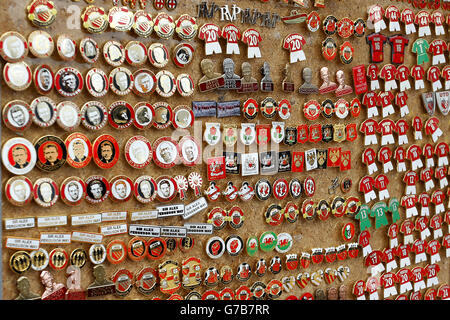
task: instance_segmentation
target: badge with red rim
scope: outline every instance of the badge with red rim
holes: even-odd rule
[[[172,124],[176,129],[180,128],[181,129],[185,129],[190,128],[194,125],[195,118],[194,114],[191,108],[185,105],[179,105],[173,109],[173,117]]]
[[[57,10],[53,2],[48,0],[34,0],[27,6],[28,18],[36,27],[47,27],[51,25],[56,20]]]
[[[143,238],[139,237],[134,237],[128,241],[128,256],[131,260],[135,261],[139,261],[145,258],[147,254],[147,247],[146,242]]]
[[[29,104],[24,101],[20,100],[14,100],[9,102],[3,107],[2,116],[5,126],[12,130],[17,132],[21,132],[27,129],[31,126],[33,116],[36,117],[33,113]],[[14,114],[18,112],[22,113],[24,122],[18,123],[14,118]]]
[[[314,218],[315,214],[315,209],[314,211],[315,205],[315,204],[313,200],[311,199],[307,199],[303,201],[301,209],[303,218],[308,219],[306,220],[311,220]]]
[[[340,57],[341,61],[345,64],[349,64],[353,61],[353,57],[354,49],[350,42],[349,41],[345,41],[345,42],[341,44],[340,49]]]
[[[61,58],[62,59],[66,61],[71,61],[75,59],[76,55],[76,51],[77,45],[76,47],[76,42],[67,35],[66,34],[62,34],[58,36],[57,43],[57,49],[58,53]],[[66,53],[65,50],[68,42],[70,46],[70,47],[74,49]]]
[[[82,91],[84,84],[83,76],[77,69],[69,67],[60,69],[56,72],[55,77],[55,87],[59,94],[65,97],[74,97]],[[75,88],[65,88],[62,84],[64,77],[72,75],[75,79]]]
[[[327,200],[321,199],[319,202],[316,206],[314,210],[315,210],[315,215],[317,215],[318,216],[320,220],[324,221],[328,219],[330,217],[331,213],[331,208]]]
[[[164,176],[159,176],[156,180],[157,190],[156,195],[156,199],[161,202],[167,202],[171,201],[177,196],[178,190],[178,186],[176,181],[173,177],[162,175]],[[162,184],[169,185],[168,189],[168,195],[165,190],[162,190],[161,185]]]
[[[173,167],[179,162],[179,158],[180,148],[178,144],[175,140],[170,137],[161,137],[156,140],[153,144],[153,160],[157,166],[164,169],[168,169]]]
[[[223,229],[226,225],[228,219],[227,218],[227,213],[223,208],[219,207],[215,207],[208,213],[208,217],[207,222],[213,225],[213,229],[215,230],[219,230]]]
[[[305,194],[307,197],[311,197],[314,195],[316,188],[315,180],[312,177],[308,176],[309,177],[305,178],[303,185],[305,193]]]
[[[119,269],[113,274],[112,278],[111,278],[114,283],[115,287],[115,291],[116,295],[121,296],[125,296],[129,294],[133,286],[133,275],[129,270],[125,269]]]
[[[320,18],[319,14],[316,11],[312,11],[307,15],[306,20],[307,26],[309,31],[312,32],[316,32],[320,27]]]
[[[152,238],[148,240],[146,244],[147,246],[147,258],[151,260],[157,260],[161,258],[165,255],[167,248],[166,241],[163,239],[158,237],[156,238]]]
[[[273,186],[272,188],[274,197],[279,200],[282,200],[286,198],[289,192],[289,185],[286,179],[282,178],[280,178],[275,181],[274,180]]]
[[[87,136],[78,132],[76,132],[71,134],[66,138],[64,142],[68,151],[68,155],[66,161],[68,164],[74,168],[82,168],[88,165],[92,158],[92,146],[90,141]],[[83,152],[80,159],[78,157],[76,153],[75,155],[75,150]]]
[[[268,298],[272,299],[276,299],[280,297],[283,291],[283,285],[281,281],[274,279],[273,279],[267,284],[266,291]]]
[[[243,103],[243,107],[242,108],[245,118],[250,119],[254,119],[258,114],[258,103],[255,99],[251,98],[249,98]]]
[[[113,167],[117,162],[119,158],[119,146],[116,140],[112,135],[104,134],[97,137],[92,146],[92,151],[94,163],[99,167],[103,169],[109,169]],[[102,149],[106,146],[111,149],[111,155],[107,160],[102,153]]]
[[[183,14],[179,16],[179,17],[176,21],[175,31],[181,39],[186,40],[191,40],[197,35],[198,27],[197,22],[196,24],[196,19],[187,14]]]
[[[355,227],[353,223],[349,222],[344,225],[341,231],[341,234],[344,241],[351,241],[353,238],[355,234]]]
[[[158,36],[159,37],[165,39],[166,39],[170,38],[173,34],[175,30],[175,24],[173,20],[172,16],[171,16],[164,12],[161,12],[155,17],[154,22],[154,30]]]
[[[261,113],[265,118],[270,119],[274,117],[278,111],[278,104],[276,100],[271,97],[266,97],[261,103],[260,109]]]
[[[10,31],[1,35],[0,40],[0,54],[5,61],[10,62],[16,62],[21,61],[28,55],[29,49],[27,40],[19,33],[15,31]],[[8,39],[14,39],[16,43],[20,42],[20,47],[19,52],[21,52],[21,56],[15,55],[13,56],[8,47],[5,43],[9,42]]]
[[[145,63],[148,55],[147,48],[141,41],[129,41],[125,47],[125,58],[128,63],[129,64],[133,66],[137,66],[141,65]],[[140,50],[141,56],[140,58],[135,58],[131,53],[133,52],[138,53]]]
[[[161,101],[159,102],[155,102],[153,105],[155,115],[153,123],[153,126],[158,129],[165,129],[169,127],[172,123],[173,119],[173,112],[171,107],[168,103]]]
[[[326,35],[330,36],[336,33],[337,29],[337,22],[338,22],[337,18],[331,15],[328,15],[323,22],[323,30]]]
[[[202,294],[201,299],[202,300],[220,300],[220,293],[215,290],[207,290]]]
[[[280,225],[283,220],[282,207],[276,204],[271,204],[267,209],[265,213],[265,221],[272,226],[275,226]]]
[[[135,12],[133,19],[134,23],[132,27],[134,32],[139,36],[143,37],[147,37],[152,33],[153,29],[153,24],[154,26],[153,20],[150,14],[143,10],[139,10]]]
[[[282,99],[282,100],[278,102],[278,114],[281,119],[286,120],[290,118],[291,114],[291,108],[292,110],[291,104],[288,99]]]
[[[85,198],[89,203],[94,204],[100,203],[104,201],[109,196],[110,188],[108,180],[104,177],[99,175],[92,175],[85,180],[85,183],[87,188],[89,187],[91,183],[101,183],[104,187],[105,189],[103,194],[98,198],[91,197],[91,195],[87,192],[86,191],[86,196]]]
[[[322,53],[323,57],[329,61],[333,61],[337,54],[337,45],[333,38],[329,37],[322,42]]]
[[[337,31],[339,36],[343,38],[347,38],[351,37],[354,33],[355,25],[354,27],[354,22],[347,17],[340,19],[339,22],[337,24]]]
[[[134,189],[134,185],[131,179],[128,177],[124,175],[119,175],[112,178],[109,183],[111,191],[110,193],[110,197],[113,201],[118,202],[125,202],[129,200],[133,195]],[[117,187],[122,186],[120,189]]]
[[[54,78],[54,74],[50,66],[49,66],[45,64],[42,64],[35,68],[33,75],[33,79],[35,86],[36,89],[40,94],[45,95],[50,93],[53,89],[55,85]],[[48,74],[49,79],[50,83],[45,89],[43,84],[41,79],[40,78],[43,72]]]
[[[118,264],[122,262],[126,259],[127,255],[127,249],[125,244],[123,240],[115,239],[117,240],[113,240],[106,246],[107,252],[107,257],[108,261],[112,264]]]
[[[354,21],[354,34],[356,37],[360,37],[364,36],[365,32],[366,25],[364,20],[361,18],[359,18]]]
[[[237,289],[236,290],[235,295],[235,299],[238,300],[250,300],[252,297],[252,293],[251,289],[247,286],[246,285],[242,285]]]
[[[20,61],[22,62],[8,63],[4,66],[3,72],[3,76],[5,81],[9,88],[13,89],[15,91],[22,91],[28,88],[32,81],[32,76],[31,69],[27,63]]]
[[[304,104],[303,111],[306,118],[311,121],[314,121],[318,119],[321,113],[321,107],[320,103],[316,100],[310,100]]]
[[[91,95],[95,97],[101,97],[105,96],[108,91],[110,86],[109,79],[105,72],[102,70],[98,68],[91,68],[86,75],[86,88]],[[94,75],[98,78],[99,75],[102,78],[103,82],[103,87],[101,91],[97,91],[97,88],[94,88],[93,85],[92,80],[94,79]]]
[[[152,155],[153,155],[151,143],[143,136],[134,136],[128,140],[125,146],[124,153],[125,151],[125,157],[127,161],[132,167],[137,169],[141,169],[147,166],[152,160]]]
[[[142,203],[146,204],[151,202],[155,199],[156,195],[156,190],[157,188],[155,180],[150,176],[145,175],[137,178],[134,182],[134,193],[137,200]],[[141,182],[144,182],[142,181],[146,181],[149,183],[150,187],[150,192],[149,196],[143,196],[140,191],[141,191]]]
[[[49,254],[49,264],[51,268],[57,271],[60,270],[64,269],[67,265],[69,261],[69,256],[65,249],[61,248],[54,248]]]
[[[33,184],[30,179],[24,176],[14,176],[7,181],[5,188],[5,195],[9,202],[17,206],[21,206],[29,203],[33,197]],[[28,188],[28,196],[23,197],[19,199],[13,195],[13,191],[15,193],[12,189],[16,181],[20,180],[19,186],[21,184],[25,184],[27,190]]]
[[[101,102],[97,101],[90,101],[85,103],[81,109],[81,122],[87,129],[92,130],[98,130],[102,128],[107,124],[108,120],[108,113],[107,109]],[[89,116],[89,111],[91,108],[95,108],[97,112],[95,113],[100,116],[100,121],[97,123],[93,123]]]
[[[348,116],[349,112],[349,104],[345,99],[341,98],[335,102],[335,112],[336,116],[340,119],[344,119]]]

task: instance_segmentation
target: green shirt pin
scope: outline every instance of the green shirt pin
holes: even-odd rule
[[[363,205],[362,204],[358,213],[355,217],[356,220],[359,220],[361,232],[371,227],[371,222],[369,217],[371,214],[371,210],[368,205],[364,204]]]
[[[372,207],[372,211],[370,215],[371,217],[375,217],[375,228],[377,229],[382,226],[388,225],[388,221],[386,215],[387,210],[388,212],[388,207],[385,202],[376,202]]]
[[[395,198],[391,198],[389,202],[389,210],[392,214],[392,223],[395,223],[401,219],[398,209],[399,209],[399,203],[398,199],[394,197]]]

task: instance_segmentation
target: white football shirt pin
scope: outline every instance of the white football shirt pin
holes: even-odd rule
[[[219,26],[212,23],[205,23],[199,28],[198,39],[205,41],[205,54],[207,55],[218,54],[223,53],[219,42],[219,38],[221,37],[222,32]]]
[[[241,33],[239,29],[233,24],[228,24],[222,28],[221,32],[221,36],[226,39],[227,43],[226,48],[226,54],[235,54],[239,55],[240,53],[238,42],[241,38]]]

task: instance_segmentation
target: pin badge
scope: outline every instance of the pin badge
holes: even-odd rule
[[[5,61],[10,62],[17,62],[21,61],[28,55],[29,49],[28,42],[20,33],[13,31],[3,33],[0,38],[0,54]]]
[[[217,236],[216,236],[209,238],[206,244],[206,252],[209,257],[213,259],[217,259],[221,257],[225,251],[226,248],[225,243],[223,239]]]
[[[132,91],[134,83],[134,79],[133,75],[130,70],[124,67],[117,67],[110,72],[109,77],[109,81],[110,89],[116,94],[121,96],[126,95]]]
[[[173,49],[173,61],[175,65],[181,68],[183,68],[189,65],[192,61],[194,57],[195,48],[194,50],[194,48],[191,44],[184,42],[179,44]]]
[[[179,16],[179,17],[176,21],[176,26],[175,30],[179,37],[184,40],[192,40],[197,34],[198,30],[198,26],[196,22],[195,18],[194,18],[187,14],[183,14]]]
[[[128,31],[132,28],[134,21],[134,14],[126,7],[118,7],[114,6],[109,9],[108,15],[109,25],[111,29],[122,32]]]
[[[59,94],[65,97],[73,97],[79,94],[82,90],[84,86],[84,82],[83,78],[81,74],[77,69],[69,67],[60,69],[56,72],[55,77],[55,87]]]
[[[12,130],[17,132],[21,132],[27,129],[31,126],[32,120],[32,112],[31,108],[29,104],[21,100],[14,100],[9,102],[3,107],[2,116],[5,126]]]
[[[33,185],[30,179],[24,176],[15,176],[11,178],[6,182],[5,190],[5,194],[8,201],[12,204],[16,206],[22,206],[29,203],[33,196]]]
[[[20,62],[6,63],[3,70],[3,76],[5,81],[9,88],[15,91],[22,91],[28,88],[31,84],[33,77],[29,65],[22,61]]]
[[[172,17],[166,13],[162,12],[155,17],[154,22],[154,30],[158,36],[159,37],[163,39],[167,39],[171,37],[173,34],[175,30],[175,24]]]
[[[133,107],[129,103],[125,101],[116,101],[109,106],[108,121],[111,126],[116,129],[125,129],[131,126],[133,122],[135,116]]]
[[[125,260],[127,256],[127,249],[125,243],[121,240],[112,240],[106,247],[107,253],[107,258],[110,263],[115,264],[119,264]]]
[[[53,2],[46,0],[34,0],[27,6],[28,18],[36,27],[49,27],[54,22],[56,18],[57,10]]]
[[[156,197],[158,201],[165,202],[169,202],[173,200],[176,196],[178,191],[178,187],[176,182],[174,178],[169,176],[161,176],[156,179],[156,186],[157,184],[156,193]]]
[[[108,17],[105,12],[104,8],[93,5],[89,5],[91,6],[86,7],[81,16],[82,22],[83,22],[83,26],[88,32],[93,33],[101,33],[106,30],[109,25]]]
[[[125,47],[125,58],[128,63],[133,66],[139,66],[145,63],[147,59],[147,49],[145,45],[141,42],[139,41],[129,41]]]
[[[114,67],[118,67],[124,63],[125,59],[125,50],[121,43],[117,41],[112,40],[105,43],[103,47],[103,55],[105,59],[108,64]]]
[[[76,42],[67,35],[63,34],[58,36],[57,43],[57,49],[58,53],[61,58],[62,59],[66,61],[71,61],[75,59],[76,55],[76,48],[77,50]]]
[[[29,270],[32,264],[30,255],[28,252],[24,251],[17,251],[11,255],[9,263],[10,265],[11,270],[18,274],[21,274]]]
[[[147,245],[146,241],[142,238],[138,237],[133,237],[128,243],[127,247],[128,255],[129,258],[134,261],[140,261],[144,259],[147,255]]]

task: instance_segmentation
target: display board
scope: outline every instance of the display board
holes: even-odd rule
[[[246,291],[236,291],[242,286],[252,287],[258,281],[267,286],[274,279],[284,282],[282,294],[267,292],[275,298],[307,298],[306,292],[316,299],[325,298],[357,299],[352,288],[360,280],[367,281],[376,271],[366,263],[366,250],[357,241],[362,229],[352,213],[331,213],[331,206],[337,197],[360,200],[353,203],[358,208],[366,203],[365,194],[358,189],[363,176],[375,178],[383,172],[383,163],[375,161],[378,171],[370,174],[363,160],[363,152],[370,146],[377,155],[382,147],[381,132],[375,145],[365,146],[366,137],[359,129],[368,117],[368,107],[338,109],[329,117],[321,113],[315,120],[308,120],[303,107],[310,100],[338,102],[335,92],[302,94],[298,89],[313,90],[322,86],[321,69],[327,67],[330,80],[340,84],[337,74],[342,69],[345,84],[351,87],[353,93],[340,97],[349,104],[355,97],[362,101],[365,93],[355,94],[352,69],[363,64],[365,73],[375,56],[365,37],[375,32],[367,10],[374,4],[363,1],[325,1],[325,7],[315,7],[313,1],[305,1],[303,7],[278,1],[207,1],[207,10],[216,9],[211,17],[205,17],[198,1],[179,0],[174,10],[156,9],[149,0],[145,10],[154,20],[160,12],[166,12],[176,21],[183,13],[195,17],[198,28],[211,22],[222,28],[232,22],[242,33],[251,27],[260,33],[260,58],[248,58],[257,49],[250,49],[242,40],[238,42],[239,54],[226,54],[227,41],[222,37],[219,42],[222,53],[207,54],[210,49],[198,35],[192,40],[183,40],[175,33],[167,39],[160,38],[154,30],[149,37],[139,37],[132,31],[117,31],[108,26],[103,33],[90,34],[83,25],[81,15],[89,4],[83,1],[54,0],[56,19],[48,28],[38,28],[30,22],[25,2],[4,1],[0,3],[2,33],[15,30],[27,38],[33,31],[43,30],[52,36],[55,48],[50,57],[37,58],[30,52],[24,59],[33,72],[42,64],[48,65],[55,74],[62,68],[70,67],[79,70],[85,83],[81,93],[66,98],[55,88],[47,94],[40,94],[33,83],[23,91],[11,90],[3,76],[1,93],[3,109],[10,101],[18,99],[30,104],[38,97],[46,96],[58,104],[68,101],[80,107],[91,101],[98,101],[108,108],[118,101],[124,101],[133,107],[140,102],[147,102],[156,108],[167,104],[173,109],[180,106],[196,109],[199,101],[227,102],[239,100],[238,116],[233,108],[225,109],[225,116],[197,116],[209,109],[198,110],[192,127],[177,130],[171,123],[140,129],[132,124],[126,128],[126,119],[115,128],[108,122],[102,129],[92,130],[81,124],[70,132],[55,123],[47,127],[40,127],[34,123],[22,132],[16,132],[2,124],[2,145],[12,138],[22,137],[34,144],[43,136],[56,136],[64,141],[73,132],[83,133],[92,143],[102,134],[115,137],[119,149],[117,162],[110,168],[100,168],[93,159],[83,168],[75,168],[66,163],[57,170],[48,172],[35,168],[25,175],[33,183],[42,178],[51,178],[60,188],[66,178],[76,176],[85,181],[92,176],[103,176],[109,182],[120,174],[134,180],[143,175],[154,177],[200,174],[203,182],[197,197],[192,187],[186,191],[184,201],[178,193],[170,202],[153,201],[147,204],[139,202],[135,196],[124,202],[113,201],[110,196],[100,203],[92,204],[85,200],[74,206],[66,204],[60,196],[51,207],[40,206],[34,199],[24,206],[15,206],[8,199],[7,184],[15,175],[2,166],[3,274],[3,299],[14,299],[18,296],[17,281],[22,275],[29,280],[30,290],[40,297],[44,291],[40,271],[30,269],[20,274],[10,268],[11,257],[21,248],[12,249],[15,238],[34,239],[49,253],[56,248],[62,248],[68,256],[68,266],[46,268],[58,283],[67,284],[71,252],[81,247],[86,253],[86,263],[80,270],[80,288],[85,291],[94,281],[94,265],[89,257],[90,241],[102,243],[106,247],[113,241],[123,241],[128,251],[133,230],[149,244],[156,236],[146,236],[138,225],[165,227],[183,227],[187,224],[208,223],[208,216],[214,208],[221,208],[227,213],[237,205],[243,212],[243,221],[224,218],[215,220],[218,224],[211,235],[188,234],[194,241],[193,248],[179,248],[183,238],[172,237],[179,246],[158,259],[146,257],[139,261],[131,260],[127,251],[122,262],[114,264],[106,259],[102,264],[108,279],[116,282],[116,292],[87,299],[167,299],[173,294],[172,298],[186,298],[192,290],[202,295],[210,289],[220,294],[227,287],[234,295],[245,297]],[[131,92],[121,96],[110,89],[105,96],[95,97],[87,91],[86,75],[91,68],[102,69],[108,77],[116,67],[109,64],[103,54],[104,45],[111,40],[121,43],[124,48],[131,41],[141,41],[147,49],[151,44],[160,43],[166,46],[170,59],[165,67],[157,68],[147,60],[143,65],[133,66],[125,61],[120,65],[133,73],[145,67],[156,74],[164,69],[175,76],[189,74],[195,84],[195,93],[186,97],[177,92],[167,98],[155,92],[145,97]],[[193,166],[181,163],[169,168],[158,166],[155,159],[141,169],[133,168],[126,159],[126,143],[135,136],[145,136],[155,150],[157,138],[170,137],[178,142],[185,135],[193,136],[199,143],[201,155]],[[330,141],[302,141],[292,145],[280,143],[259,144],[244,145],[238,135],[233,136],[233,127],[240,132],[241,124],[268,124],[271,129],[274,121],[298,129],[306,124],[312,135],[314,125],[333,126],[335,135]],[[384,117],[380,106],[375,121],[404,119],[409,126],[404,150],[415,144],[422,148],[427,144],[448,143],[449,120],[437,107],[434,114],[443,133],[436,141],[423,128],[423,139],[416,141],[412,121],[417,115],[424,123],[431,117],[425,109],[421,94],[433,91],[431,82],[425,79],[423,89],[414,90],[414,79],[410,76],[411,89],[406,90],[409,113],[402,115],[398,104],[393,102],[394,113]],[[265,64],[269,66],[274,90],[240,93],[235,90],[214,90],[201,92],[202,62],[206,58],[212,60],[215,73],[224,74],[224,61],[229,61],[239,79],[243,77],[242,65],[248,62],[259,87],[264,76],[261,71]],[[225,192],[231,181],[239,190],[245,181],[253,188],[260,179],[267,179],[272,186],[279,178],[289,183],[296,178],[305,189],[299,197],[283,196],[280,187],[274,186],[273,194],[266,200],[259,200],[256,195],[250,200],[237,199],[231,202],[222,194],[213,202],[204,194],[210,186],[211,176],[216,187]],[[201,285],[192,289],[169,290],[161,292],[158,267],[167,260],[178,262],[179,279],[183,279],[182,261],[193,256],[201,260]],[[280,158],[281,171],[269,169],[254,174],[242,175],[247,155],[269,151],[288,152]],[[270,97],[279,102],[286,98],[291,107],[290,115],[264,116],[262,108],[253,120],[245,118],[243,106],[248,99],[253,99],[262,107],[262,101]],[[208,175],[208,159],[223,156],[224,152],[240,152],[242,164],[238,174],[228,173],[221,179]],[[252,236],[258,238],[270,230],[281,238],[284,232],[293,246],[287,250],[280,242],[278,250],[268,250],[260,240],[259,249],[252,257],[247,253],[246,242]],[[239,236],[244,246],[238,255],[225,253],[215,260],[206,254],[212,237],[220,237],[224,240],[233,235]],[[372,216],[369,229],[371,249],[375,252],[390,248],[388,229],[393,223],[393,213],[386,212],[387,224],[379,226]],[[208,207],[186,219],[179,215],[170,216],[161,211],[157,219],[154,211],[161,205],[189,204],[203,196]],[[405,194],[404,172],[397,172],[397,161],[392,158],[393,169],[387,173],[389,198],[382,200],[387,206],[394,197],[400,201]],[[441,244],[438,283],[430,287],[437,290],[450,281],[448,251],[442,243],[449,230],[448,220],[442,225],[443,235],[436,240]],[[338,22],[345,18],[355,21],[360,18],[366,23],[364,36],[332,34],[332,15]],[[321,20],[316,32],[309,31],[306,21],[288,24],[280,18],[290,16],[292,10],[307,14],[315,10]],[[63,60],[57,52],[57,38],[63,34],[74,40],[78,49],[73,61]],[[306,60],[289,63],[295,57],[282,45],[289,34],[300,34],[304,42],[301,46]],[[156,286],[148,295],[139,291],[136,278],[146,266],[155,269]],[[182,42],[190,44],[194,50],[193,62],[182,68],[173,61],[175,47]],[[92,65],[82,58],[79,44],[87,36],[97,41],[100,55]],[[220,274],[227,265],[235,277],[230,283],[205,284],[207,269],[215,267]],[[231,131],[227,139],[237,140],[231,147],[221,142],[213,146],[207,142],[215,130],[204,136],[209,123],[219,123],[222,135]],[[409,41],[405,49],[403,64],[410,68],[418,63],[412,49],[419,36],[418,31],[405,36]],[[316,169],[308,168],[309,151],[328,150],[328,164]],[[289,202],[299,209],[296,221],[275,215],[267,219],[266,212],[286,208]],[[264,25],[260,16],[254,24],[241,18],[247,8],[262,15],[266,13],[273,25]],[[401,11],[409,7],[416,14],[421,10],[406,2],[379,0],[378,4],[383,8],[394,5]],[[351,153],[351,165],[345,166],[343,156],[341,167],[331,160],[338,148]],[[443,24],[446,33],[436,36],[434,23],[430,23],[431,35],[423,36],[430,44],[434,38],[448,42],[449,24]],[[380,68],[392,62],[392,47],[388,41],[382,46],[383,62],[375,64]],[[282,86],[286,64],[290,69],[295,91],[285,92]],[[433,264],[429,253],[424,261],[415,263],[415,253],[411,251],[409,270]],[[327,217],[303,218],[311,212],[301,208],[320,205]],[[389,20],[384,18],[387,28],[381,31],[386,37],[405,33],[405,24],[400,22],[400,31],[389,31]],[[104,8],[106,15],[113,6],[113,0],[95,0],[92,5]],[[337,57],[330,61],[323,54],[323,46],[331,51],[333,42],[325,38],[334,39]],[[45,244],[42,237],[55,238],[71,237],[70,243]],[[399,205],[398,227],[407,219],[406,207]],[[304,85],[305,67],[312,71],[312,86]],[[257,276],[257,262],[265,258],[265,275]],[[302,151],[305,158],[302,170],[292,168]],[[394,143],[386,146],[393,152],[399,145],[399,134],[393,133]],[[439,180],[433,177],[434,187],[428,190],[429,195],[440,189]],[[424,182],[418,180],[416,194],[424,193],[426,187]],[[355,226],[354,235],[346,239],[348,222]],[[443,187],[445,211],[449,210],[447,188]],[[245,266],[246,262],[251,268],[250,278],[245,281]],[[380,190],[375,189],[377,198],[367,204],[373,211]],[[304,182],[311,178],[315,185],[315,192],[308,197],[312,184]],[[418,215],[409,218],[414,224],[420,216],[421,206],[417,204]],[[380,78],[377,94],[385,89],[385,81]],[[445,62],[437,65],[441,71],[450,59],[446,50]],[[396,81],[398,88],[390,90],[394,98],[400,91],[400,82]],[[347,40],[353,50],[340,52]],[[166,230],[178,236],[186,229]],[[399,231],[398,245],[405,243],[404,235]],[[271,266],[273,257],[279,257],[280,269],[277,273],[277,261]],[[420,231],[413,230],[413,240],[420,239]],[[358,137],[344,136],[354,128]],[[431,60],[422,65],[425,71],[433,65]],[[435,213],[435,205],[430,203],[430,219]],[[380,282],[384,270],[372,277]],[[324,23],[329,24],[329,37],[323,30]],[[357,257],[350,257],[355,251],[349,250],[355,242]],[[435,154],[433,172],[440,165]],[[383,287],[378,288],[379,299],[383,299]],[[155,243],[154,255],[158,256],[159,243]],[[310,254],[310,260],[302,259],[302,253]],[[412,161],[406,160],[407,171],[411,169]],[[412,289],[403,294],[413,299]],[[420,289],[422,299],[429,288]],[[433,230],[429,227],[431,234],[426,240],[433,241]],[[445,79],[441,78],[443,88],[436,91],[445,91]],[[235,8],[235,22],[232,9],[235,4],[242,12]],[[440,9],[446,18],[450,11]],[[132,13],[141,7],[138,1]],[[445,220],[445,213],[440,211],[441,220]],[[7,222],[13,225],[12,229],[6,229]],[[364,76],[370,89],[370,78]],[[429,14],[436,10],[424,8]],[[116,90],[121,90],[118,78]],[[23,227],[31,221],[33,227]],[[389,272],[397,273],[401,266]],[[349,255],[342,260],[339,254]],[[399,292],[389,298],[398,298]],[[45,157],[42,149],[38,156]],[[162,91],[166,84],[161,80]]]

